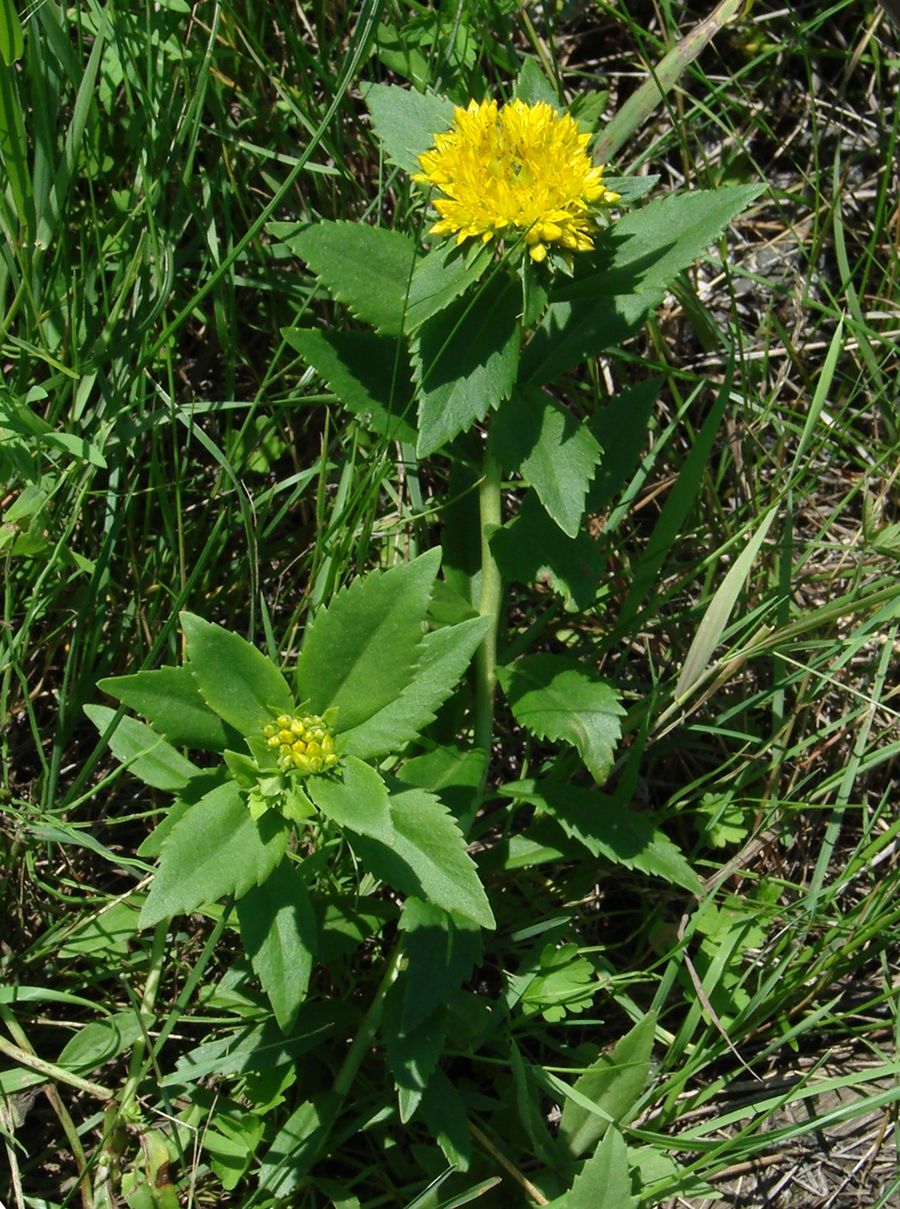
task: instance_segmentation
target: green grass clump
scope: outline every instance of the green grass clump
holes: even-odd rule
[[[0,551],[5,565],[0,647],[0,1053],[0,1118],[7,1160],[0,1198],[11,1206],[403,1206],[597,1204],[587,1182],[602,1168],[617,1206],[810,1205],[831,1194],[887,1207],[900,1187],[892,1159],[898,1069],[893,965],[897,954],[897,555],[898,32],[875,5],[758,6],[729,20],[690,62],[680,41],[709,11],[691,6],[524,5],[488,0],[425,5],[281,3],[37,6],[20,15],[0,0]],[[411,182],[382,154],[362,99],[365,83],[398,83],[451,96],[509,95],[524,63],[606,130],[610,176],[661,176],[657,191],[762,183],[766,189],[698,266],[684,272],[642,330],[554,386],[555,398],[591,428],[608,455],[590,486],[587,523],[572,543],[552,527],[539,551],[514,547],[500,664],[533,650],[567,656],[617,687],[625,711],[609,782],[596,793],[571,751],[530,736],[501,698],[487,785],[467,748],[471,685],[447,703],[406,766],[425,788],[442,781],[496,912],[499,929],[463,955],[423,1107],[407,1119],[392,1076],[409,1056],[390,1018],[397,903],[332,834],[313,873],[319,949],[307,1000],[288,1035],[279,1028],[242,948],[231,902],[138,929],[155,853],[140,850],[172,799],[124,773],[85,716],[102,679],[181,663],[180,611],[240,632],[277,662],[295,663],[305,622],[366,570],[393,566],[443,543],[445,570],[429,618],[455,624],[478,569],[478,439],[426,460],[349,413],[284,338],[285,328],[355,328],[278,233],[288,224],[350,219],[422,234],[427,217]],[[535,803],[529,784],[544,775],[658,839],[652,852],[591,854]],[[635,122],[603,127],[654,73],[668,86]],[[514,478],[504,481],[502,521],[532,508]],[[839,1142],[854,1127],[869,1147],[862,1165]],[[436,769],[433,755],[456,742],[459,766]]]

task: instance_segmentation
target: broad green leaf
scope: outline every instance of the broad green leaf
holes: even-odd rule
[[[481,957],[482,947],[480,931],[465,917],[412,897],[405,901],[399,927],[404,936],[403,947],[407,963],[403,984],[403,1006],[400,1027],[406,1032],[417,1029],[447,997],[461,986]]]
[[[596,1209],[607,1205],[616,1209],[638,1209],[638,1200],[632,1193],[627,1147],[619,1130],[611,1127],[606,1132],[602,1141],[585,1164],[568,1192],[550,1203],[551,1209]]]
[[[221,752],[234,738],[219,716],[209,709],[200,695],[194,678],[186,667],[166,667],[134,674],[103,679],[98,682],[99,688],[146,718],[158,733],[175,745]]]
[[[632,1108],[646,1089],[650,1078],[650,1064],[656,1024],[656,1014],[650,1011],[620,1040],[611,1054],[603,1054],[576,1082],[573,1090],[582,1099],[596,1106],[597,1112],[573,1098],[567,1099],[563,1107],[558,1139],[576,1159],[591,1150],[605,1134],[611,1121],[618,1123],[627,1121]]]
[[[382,1034],[387,1051],[389,1065],[398,1095],[401,1122],[405,1123],[415,1113],[430,1078],[436,1068],[444,1047],[447,1018],[446,1008],[442,1005],[435,1009],[428,1019],[413,1028],[403,1023],[403,984],[409,975],[404,972],[388,993],[382,1025]]]
[[[272,1005],[276,1020],[284,1033],[290,1032],[305,996],[316,950],[317,928],[304,877],[295,864],[283,859],[261,885],[250,888],[239,900],[236,906],[243,944],[258,978]]]
[[[185,813],[171,831],[163,844],[158,869],[141,912],[141,927],[147,927],[173,915],[190,912],[199,906],[210,904],[227,895],[239,897],[264,881],[283,857],[289,836],[287,825],[278,813],[270,810],[258,820],[252,819],[245,799],[232,781],[213,790]]]
[[[379,863],[385,872],[371,866],[376,874],[408,895],[412,894],[447,910],[459,913],[483,927],[495,928],[494,918],[474,863],[467,853],[464,839],[456,823],[438,798],[420,789],[409,789],[391,795],[390,808],[393,830],[390,849],[383,851]]]
[[[247,738],[254,737],[272,719],[273,711],[292,711],[294,703],[290,688],[281,673],[268,658],[240,636],[190,613],[185,612],[180,615],[187,646],[188,667],[205,702],[226,722]]]
[[[649,420],[662,384],[662,378],[651,378],[613,398],[590,419],[589,427],[604,451],[596,476],[588,491],[588,511],[592,513],[604,512],[625,486],[637,467],[642,452],[646,446]]]
[[[450,695],[458,681],[468,667],[474,654],[490,623],[486,618],[477,617],[453,626],[447,626],[426,634],[423,640],[421,658],[410,682],[397,697],[370,718],[342,735],[341,751],[367,759],[400,751],[427,726],[433,721],[437,710]]]
[[[389,843],[394,835],[388,788],[377,771],[357,758],[350,756],[329,776],[308,777],[307,790],[314,803],[326,816],[343,828]]]
[[[553,381],[584,360],[622,342],[661,301],[669,284],[713,243],[727,225],[760,191],[760,186],[753,185],[669,195],[623,216],[598,241],[597,250],[575,280],[557,289],[542,322],[524,352],[520,380],[541,384]]]
[[[691,691],[704,672],[715,648],[720,640],[755,559],[775,517],[777,509],[773,508],[763,520],[745,547],[734,561],[711,599],[685,658],[675,689],[675,698],[680,698]]]
[[[610,861],[654,875],[699,895],[702,889],[699,879],[678,847],[656,828],[651,817],[631,811],[613,796],[572,786],[543,783],[524,782],[505,785],[503,793],[529,801],[546,810],[567,835],[581,843],[595,856],[603,856]]]
[[[611,769],[615,746],[621,734],[620,718],[624,711],[614,690],[581,663],[563,656],[540,654],[521,658],[508,667],[498,669],[498,677],[516,720],[538,738],[565,741],[576,748],[596,782],[603,783]]]
[[[406,355],[398,340],[368,332],[326,332],[315,329],[283,328],[282,336],[323,379],[345,408],[354,415],[365,428],[393,440],[415,444],[416,432],[411,420],[414,414],[412,403],[413,392]]]
[[[519,359],[520,336],[518,317],[521,304],[520,283],[499,270],[485,283],[469,292],[421,325],[412,344],[413,373],[419,389],[419,458],[433,453],[460,433],[466,431],[509,396],[515,381]]]
[[[109,747],[115,757],[129,768],[130,772],[150,786],[171,791],[182,788],[195,776],[199,775],[201,770],[182,755],[151,728],[135,719],[125,716],[120,718],[115,730],[109,737]],[[116,717],[116,710],[98,705],[86,705],[83,710],[100,732],[104,733]]]
[[[319,611],[307,629],[296,673],[297,693],[313,712],[322,713],[328,708],[337,707],[336,732],[351,731],[395,700],[410,683],[421,653],[424,621],[441,554],[435,548],[411,562],[383,571],[374,571],[360,577],[334,597],[328,606]]]
[[[603,452],[589,427],[541,389],[526,386],[515,391],[509,400],[501,407],[494,424],[494,438],[504,466],[512,470],[519,470],[523,478],[537,493],[546,512],[570,538],[574,538],[580,530],[588,487]]]
[[[399,231],[373,227],[361,222],[323,221],[306,227],[284,241],[290,249],[307,263],[334,299],[347,305],[353,315],[387,335],[399,336],[403,330],[407,296],[416,256],[413,242]]]
[[[410,89],[391,85],[371,84],[363,90],[364,99],[370,114],[373,126],[388,159],[407,173],[420,172],[419,156],[433,146],[435,134],[445,131],[452,125],[455,107],[452,102],[441,96],[416,92]]]
[[[528,492],[515,518],[500,529],[491,538],[491,547],[505,580],[529,584],[536,582],[545,583],[563,598],[567,610],[572,611],[589,607],[595,599],[605,557],[602,547],[583,530],[573,539],[566,537],[546,513],[535,492]]]
[[[492,258],[491,249],[478,244],[469,249],[461,248],[451,242],[443,241],[417,260],[410,285],[406,316],[406,330],[412,332],[424,322],[443,309],[468,288],[481,276]]]
[[[342,777],[309,777],[308,790],[316,805],[331,819],[353,834],[351,844],[367,870],[405,895],[414,896],[449,911],[456,912],[482,926],[494,927],[493,915],[460,830],[442,803],[434,796],[420,789],[408,789],[389,795],[378,773],[352,756],[343,762]]]

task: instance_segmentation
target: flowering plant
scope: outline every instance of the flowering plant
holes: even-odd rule
[[[348,222],[270,223],[271,236],[304,262],[324,291],[349,310],[353,325],[288,327],[284,339],[327,384],[350,418],[377,438],[395,441],[409,464],[440,453],[450,461],[453,504],[444,510],[443,549],[360,577],[311,619],[291,678],[245,640],[192,614],[182,615],[187,655],[183,665],[107,680],[101,686],[148,723],[94,705],[88,711],[118,757],[151,786],[175,793],[175,804],[140,853],[160,860],[142,910],[142,923],[164,929],[171,916],[234,901],[243,947],[285,1037],[302,1030],[316,960],[335,961],[327,908],[356,920],[359,902],[373,903],[366,939],[395,922],[399,938],[331,1090],[311,1095],[272,1142],[262,1167],[267,1191],[287,1196],[320,1155],[370,1044],[380,1028],[402,1122],[419,1113],[453,1166],[468,1164],[467,1106],[440,1066],[446,1036],[461,1029],[474,1053],[497,1025],[465,984],[501,905],[489,899],[491,870],[533,868],[575,848],[697,892],[698,876],[651,816],[629,810],[642,748],[632,745],[613,793],[598,792],[613,770],[624,711],[618,691],[567,646],[568,615],[601,602],[609,536],[584,522],[607,509],[635,469],[657,387],[639,383],[593,412],[558,388],[565,377],[636,331],[680,273],[702,254],[757,192],[754,186],[682,193],[635,206],[656,180],[608,176],[589,154],[593,133],[527,70],[512,101],[454,105],[444,97],[373,84],[365,100],[386,158],[420,188],[418,232]],[[541,945],[527,971],[511,981],[507,1004],[555,1022],[591,1003],[593,966],[568,946]],[[568,1104],[558,1146],[541,1151],[564,1201],[572,1166],[603,1135],[596,1119]],[[536,755],[503,785],[493,773],[497,690]],[[506,630],[506,594],[511,584],[545,583],[559,599],[538,625]],[[651,1013],[621,1042],[621,1063],[646,1075],[654,1027]],[[649,558],[624,600],[623,614],[635,615],[654,573]],[[625,1163],[613,1132],[589,1163]],[[718,404],[700,438],[707,441],[722,411]],[[344,1033],[348,1021],[328,1014],[328,1027]],[[516,1067],[517,1095],[533,1094]],[[482,841],[477,864],[468,848],[475,835]],[[177,749],[209,752],[198,764]]]

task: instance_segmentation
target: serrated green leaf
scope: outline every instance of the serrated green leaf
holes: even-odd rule
[[[480,930],[474,927],[471,920],[416,898],[407,898],[398,926],[404,935],[403,944],[407,965],[403,983],[403,1005],[399,1026],[406,1033],[419,1027],[446,999],[449,993],[458,989],[481,958],[482,946]]]
[[[651,817],[631,811],[613,796],[575,787],[544,783],[525,783],[505,785],[504,792],[514,797],[529,801],[546,810],[567,835],[581,843],[595,856],[602,856],[611,861],[653,875],[698,894],[703,890],[699,879],[678,847],[656,828]]]
[[[477,617],[453,626],[447,626],[425,635],[422,643],[421,656],[410,683],[386,706],[364,722],[342,735],[341,750],[366,760],[399,751],[433,721],[437,710],[450,695],[467,668],[490,623],[489,619]]]
[[[364,223],[323,221],[307,227],[284,241],[290,249],[307,263],[333,298],[349,307],[352,314],[386,335],[398,336],[403,332],[407,297],[416,255],[412,241],[399,231],[368,226]]]
[[[284,1033],[289,1035],[305,997],[316,950],[317,926],[303,874],[290,860],[283,860],[259,886],[251,887],[239,900],[236,906],[243,944],[258,978],[272,1005],[277,1022]]]
[[[650,1063],[656,1025],[656,1014],[650,1011],[620,1040],[611,1054],[603,1054],[576,1082],[573,1090],[584,1100],[590,1101],[599,1111],[595,1112],[573,1098],[567,1099],[563,1107],[558,1139],[576,1159],[593,1148],[606,1132],[611,1121],[619,1123],[626,1121],[631,1110],[648,1085],[650,1074]]]
[[[528,491],[515,519],[495,532],[489,542],[505,580],[529,584],[536,582],[545,583],[563,598],[567,611],[587,608],[595,599],[604,557],[601,547],[582,529],[574,539],[567,538],[547,514],[535,493]]]
[[[485,928],[495,928],[494,918],[474,863],[467,853],[464,839],[455,821],[438,798],[421,789],[407,789],[391,796],[390,807],[393,830],[390,850],[383,853],[383,868],[399,877],[397,883],[385,874],[384,879],[408,895],[414,895],[450,911],[457,912]]]
[[[613,1206],[617,1209],[637,1209],[639,1201],[632,1194],[632,1188],[628,1157],[628,1150],[621,1133],[611,1126],[598,1147],[584,1165],[569,1191],[549,1204],[552,1209],[596,1209],[600,1206]]]
[[[410,421],[414,413],[412,402],[413,391],[406,355],[399,340],[369,332],[324,332],[317,329],[283,328],[282,336],[324,380],[343,405],[366,429],[388,438],[413,444],[416,439],[416,430]]]
[[[493,254],[489,248],[479,245],[468,249],[460,248],[451,242],[443,241],[417,260],[410,285],[406,316],[406,330],[412,332],[428,319],[442,310],[467,289],[480,277],[490,263]]]
[[[113,755],[127,767],[131,773],[152,787],[172,791],[182,788],[202,771],[182,755],[151,728],[135,719],[124,716],[119,721],[108,742]],[[117,711],[101,705],[85,705],[84,712],[102,735],[114,719]]]
[[[295,676],[299,699],[308,701],[310,710],[320,713],[334,706],[338,711],[334,725],[336,732],[352,731],[395,700],[411,682],[422,648],[423,628],[432,587],[441,557],[436,548],[409,563],[359,577],[317,613],[307,630]]]
[[[194,678],[186,667],[166,667],[98,681],[99,688],[146,718],[156,731],[174,745],[221,752],[233,740],[233,734],[218,715],[209,709],[201,697]]]
[[[514,390],[510,399],[499,410],[494,427],[494,439],[503,465],[510,470],[519,470],[523,478],[537,493],[546,512],[571,539],[577,535],[584,512],[588,487],[602,454],[602,449],[589,427],[541,389],[527,386]]]
[[[509,396],[516,378],[520,344],[518,316],[521,303],[520,284],[499,270],[484,285],[469,292],[421,325],[412,344],[413,373],[419,388],[419,458],[433,453],[460,433],[466,431]]]
[[[549,654],[522,657],[510,666],[498,669],[498,677],[516,720],[538,738],[564,741],[574,746],[597,783],[604,781],[612,765],[615,746],[621,734],[620,718],[624,711],[614,690],[590,672],[584,665],[565,657]]]
[[[273,711],[291,711],[294,707],[294,700],[289,687],[281,673],[268,658],[240,636],[190,613],[183,612],[181,621],[186,640],[188,668],[204,701],[226,722],[246,737],[253,737],[272,719]]]
[[[227,895],[240,896],[266,879],[284,855],[289,835],[288,827],[278,813],[270,810],[258,820],[252,819],[245,800],[232,781],[213,790],[185,812],[163,843],[159,865],[141,912],[141,927],[150,926],[165,918],[181,913],[187,913],[202,905],[210,904]]]
[[[407,88],[389,85],[372,84],[363,89],[363,96],[371,117],[374,130],[382,144],[387,158],[407,173],[420,172],[419,156],[433,146],[435,134],[445,131],[452,125],[455,107],[452,102],[441,96],[416,92]]]
[[[388,789],[378,771],[351,755],[329,776],[316,776],[308,779],[308,792],[316,806],[329,818],[340,826],[388,843],[393,833]]]
[[[760,192],[760,186],[737,186],[663,197],[625,215],[597,240],[597,249],[591,258],[579,261],[579,277],[554,292],[549,308],[523,354],[520,380],[539,384],[551,382],[582,361],[620,343],[662,299],[669,284],[710,246],[734,217]]]
[[[407,896],[413,896],[459,914],[485,927],[494,927],[493,916],[473,862],[468,855],[462,833],[439,799],[421,789],[406,789],[390,795],[378,774],[360,761],[349,756],[336,776],[309,778],[308,787],[311,798],[328,817],[352,833],[351,845],[370,872]]]

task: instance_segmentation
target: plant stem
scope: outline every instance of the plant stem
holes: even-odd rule
[[[381,1021],[386,995],[397,976],[403,952],[402,944],[398,944],[390,958],[381,981],[374,997],[334,1082],[333,1091],[343,1100],[349,1092],[359,1068],[372,1043]]]
[[[483,475],[479,488],[481,551],[481,581],[479,613],[491,619],[489,628],[477,653],[476,705],[474,738],[476,747],[484,750],[486,754],[485,777],[489,763],[492,740],[496,678],[497,643],[503,588],[500,572],[491,550],[489,538],[492,530],[502,524],[500,466],[493,454],[492,441],[489,436],[484,458]]]

